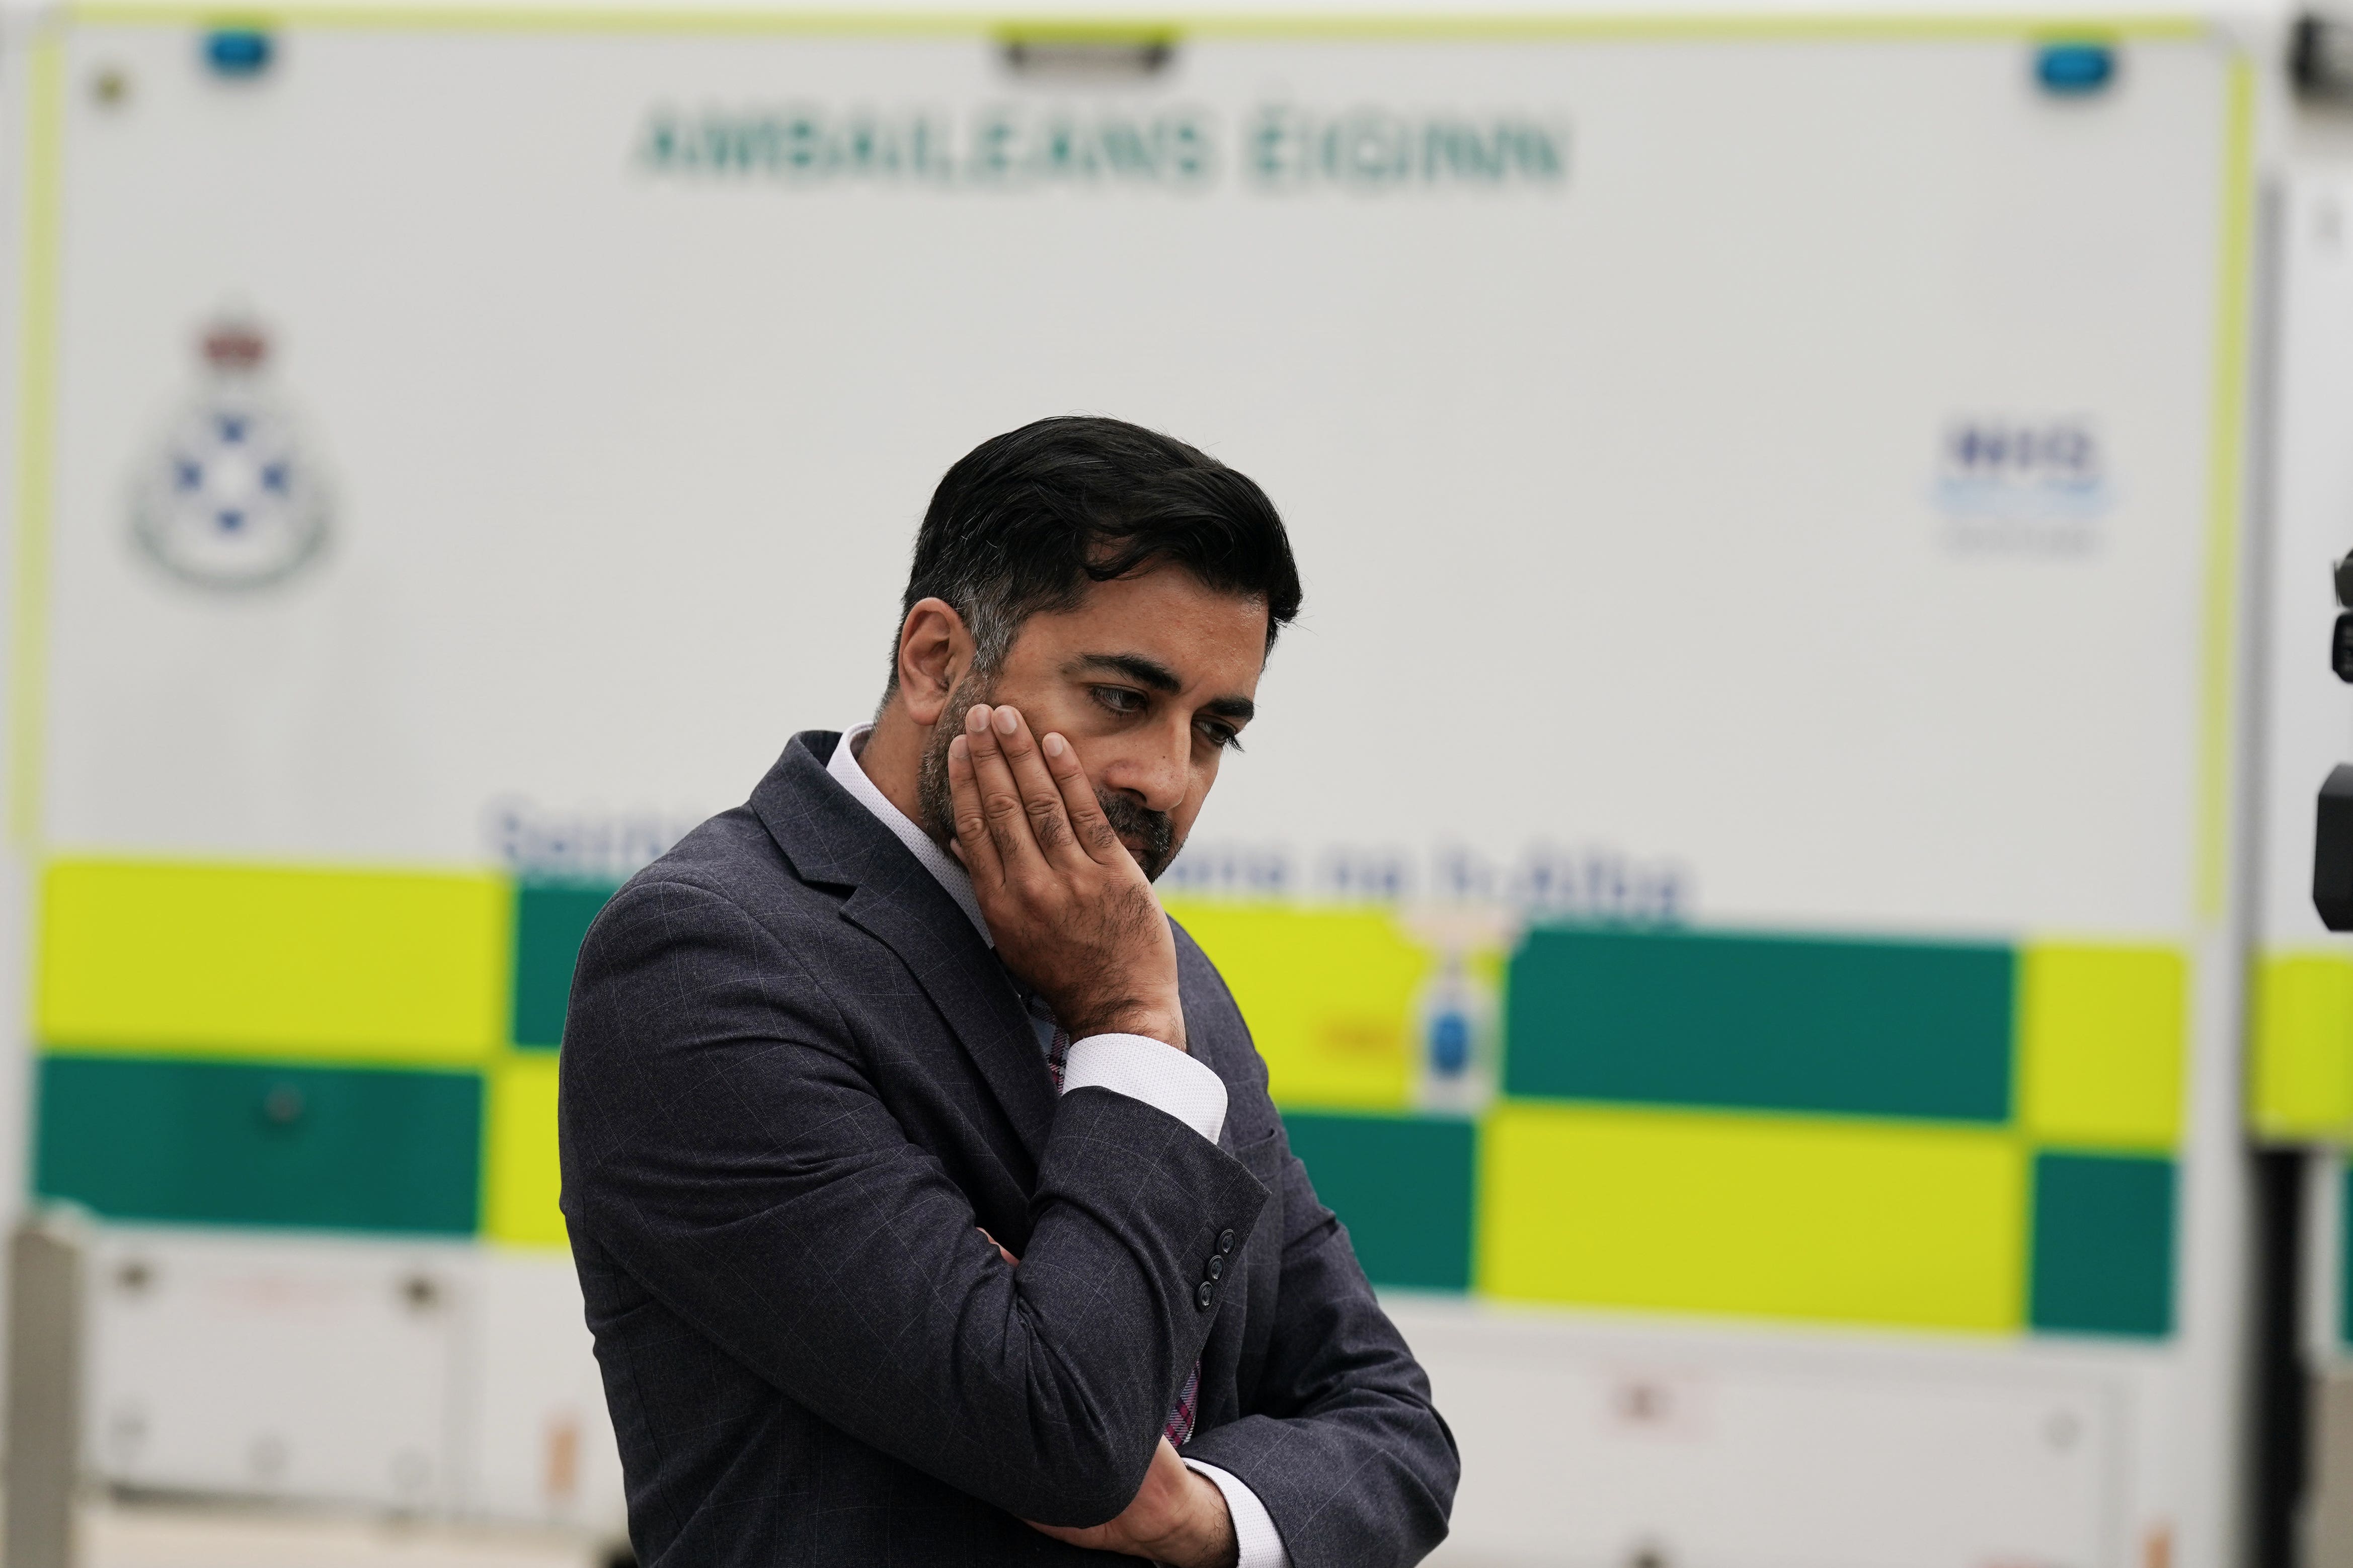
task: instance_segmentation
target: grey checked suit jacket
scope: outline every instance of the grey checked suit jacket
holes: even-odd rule
[[[1289,1148],[1246,1026],[1214,968],[1181,930],[1176,937],[1189,1049],[1226,1081],[1229,1111],[1215,1146],[1153,1106],[1097,1088],[1055,1096],[1032,1027],[997,960],[944,888],[825,771],[836,734],[797,735],[746,805],[707,822],[621,890],[594,924],[580,952],[561,1060],[562,1200],[624,1465],[634,1546],[648,1567],[1121,1563],[1035,1533],[1021,1520],[1090,1525],[1115,1515],[1137,1490],[1175,1394],[1198,1358],[1198,1428],[1185,1452],[1240,1477],[1267,1506],[1298,1568],[1416,1563],[1443,1537],[1460,1463],[1425,1380]],[[1022,1259],[1010,1268],[975,1228],[983,1226]]]

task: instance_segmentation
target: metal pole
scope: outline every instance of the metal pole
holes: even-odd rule
[[[84,1249],[77,1226],[66,1216],[35,1215],[19,1225],[10,1241],[4,1544],[0,1544],[0,1563],[6,1568],[74,1568],[76,1479],[79,1461]]]

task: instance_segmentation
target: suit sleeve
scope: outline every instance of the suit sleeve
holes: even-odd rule
[[[721,893],[681,881],[642,880],[623,890],[598,919],[582,950],[563,1053],[560,1109],[565,1215],[664,1304],[787,1396],[860,1440],[1018,1517],[1055,1524],[1098,1524],[1124,1509],[1142,1482],[1174,1391],[1199,1353],[1214,1314],[1196,1302],[1196,1265],[1223,1228],[1248,1235],[1268,1194],[1244,1166],[1180,1121],[1144,1102],[1098,1087],[1062,1097],[1039,1168],[1030,1237],[1018,1269],[977,1234],[971,1205],[931,1153],[910,1142],[863,1074],[849,1026],[794,952]]]
[[[1338,1219],[1317,1201],[1305,1170],[1285,1142],[1282,1167],[1285,1221],[1276,1318],[1265,1365],[1240,1419],[1198,1434],[1184,1453],[1237,1476],[1256,1494],[1274,1521],[1293,1568],[1404,1568],[1426,1556],[1445,1537],[1461,1463],[1451,1434],[1433,1406],[1428,1379],[1377,1301]]]

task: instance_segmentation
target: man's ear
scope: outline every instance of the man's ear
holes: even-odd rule
[[[957,681],[973,663],[974,643],[958,613],[944,600],[929,596],[912,605],[902,624],[898,645],[898,697],[913,722],[927,728],[939,721]]]

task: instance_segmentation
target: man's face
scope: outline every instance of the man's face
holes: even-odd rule
[[[1037,614],[1025,622],[994,681],[960,681],[925,750],[920,786],[927,828],[944,840],[954,836],[945,782],[946,746],[974,703],[1009,704],[1022,712],[1034,736],[1058,731],[1072,744],[1113,826],[1146,876],[1156,879],[1182,847],[1215,779],[1225,750],[1251,718],[1266,647],[1267,614],[1263,602],[1211,589],[1182,567],[1164,566],[1091,587],[1077,609]]]

